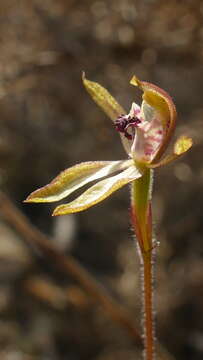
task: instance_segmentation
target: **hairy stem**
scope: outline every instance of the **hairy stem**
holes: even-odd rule
[[[151,203],[152,179],[152,170],[146,168],[144,175],[139,179],[134,181],[132,185],[131,212],[132,223],[134,228],[138,244],[142,269],[143,298],[143,316],[144,338],[145,347],[144,356],[145,360],[154,360],[154,326],[153,303],[153,258],[154,252],[153,248],[154,246],[152,236],[152,226]]]
[[[143,255],[142,260],[142,266],[143,274],[142,272],[143,288],[143,313],[144,311],[143,317],[144,333],[145,349],[144,353],[145,357],[145,360],[150,360],[154,359],[154,323],[153,300],[153,250]]]

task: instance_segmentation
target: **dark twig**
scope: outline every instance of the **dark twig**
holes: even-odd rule
[[[64,255],[54,244],[54,242],[32,225],[28,220],[3,192],[0,192],[0,212],[4,219],[17,230],[28,244],[36,248],[47,258],[51,261],[53,267],[55,267],[64,273],[73,276],[88,293],[103,307],[113,320],[121,325],[130,335],[138,346],[142,346],[142,339],[136,328],[132,322],[131,317],[124,307],[113,299],[102,285],[98,283],[92,275],[85,269],[70,255]]]

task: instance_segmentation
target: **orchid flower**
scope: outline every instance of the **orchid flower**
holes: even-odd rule
[[[131,184],[131,217],[139,247],[143,269],[144,308],[145,320],[145,340],[146,360],[153,360],[154,354],[153,315],[152,258],[153,250],[156,244],[153,234],[152,227],[151,197],[152,187],[152,177],[153,169],[171,162],[185,153],[192,145],[192,140],[184,135],[179,137],[175,143],[173,150],[168,156],[164,154],[174,132],[177,114],[175,106],[171,98],[165,91],[154,85],[140,80],[135,75],[129,83],[140,88],[144,94],[141,106],[133,102],[128,114],[110,94],[107,90],[97,83],[87,80],[83,73],[83,82],[86,89],[94,100],[112,120],[115,130],[119,132],[124,149],[127,154],[127,159],[115,161],[98,161],[84,162],[71,167],[61,173],[49,184],[31,193],[25,201],[34,203],[59,201],[85,185],[94,182],[90,187],[74,200],[68,203],[60,205],[54,210],[53,215],[64,215],[85,210],[104,200],[124,185]]]
[[[192,143],[190,138],[183,136],[178,139],[174,147],[174,152],[170,155],[161,160],[160,159],[170,139],[174,129],[176,118],[176,112],[174,104],[168,94],[154,85],[144,82],[139,81],[135,76],[131,79],[131,84],[138,86],[144,93],[141,107],[134,103],[132,105],[129,114],[120,106],[107,90],[97,83],[87,80],[83,74],[83,82],[87,90],[95,101],[113,121],[115,128],[120,134],[122,143],[127,154],[127,159],[116,161],[98,161],[84,162],[76,165],[62,172],[49,184],[31,193],[25,202],[53,202],[58,201],[66,197],[76,190],[93,181],[98,181],[76,199],[66,204],[58,206],[54,211],[53,215],[64,215],[85,210],[90,207],[100,202],[125,185],[143,176],[147,168],[153,168],[168,163],[181,155],[190,148]]]

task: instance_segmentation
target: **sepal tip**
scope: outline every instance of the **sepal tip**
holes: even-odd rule
[[[192,146],[193,142],[191,138],[188,137],[183,135],[184,136],[179,137],[176,142],[174,146],[174,154],[178,156],[184,153],[189,150]]]
[[[131,78],[130,83],[130,84],[136,86],[141,87],[141,82],[135,75]]]

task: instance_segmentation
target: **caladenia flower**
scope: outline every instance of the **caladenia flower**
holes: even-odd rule
[[[173,150],[169,155],[164,155],[173,134],[176,122],[176,108],[170,96],[163,90],[152,84],[140,80],[134,76],[130,83],[140,88],[144,94],[141,106],[133,103],[128,113],[122,108],[106,89],[97,83],[87,80],[83,73],[83,84],[93,99],[111,119],[116,130],[120,135],[124,149],[127,154],[127,159],[115,161],[98,161],[84,162],[71,167],[61,173],[49,184],[31,193],[25,201],[30,202],[53,202],[61,200],[85,185],[94,182],[90,187],[74,200],[68,203],[57,206],[52,215],[64,215],[85,210],[105,199],[125,185],[131,184],[131,217],[139,248],[143,269],[144,303],[145,355],[147,360],[153,359],[154,353],[154,347],[152,298],[152,258],[156,243],[153,236],[151,203],[152,183],[152,173],[154,168],[167,164],[185,153],[192,145],[192,140],[184,135],[179,137],[175,143]]]
[[[150,212],[148,208],[150,193],[145,194],[144,187],[149,190],[150,187],[148,183],[152,173],[151,169],[164,165],[174,160],[185,153],[192,146],[192,140],[185,136],[179,137],[174,146],[173,152],[165,157],[163,155],[174,131],[176,120],[176,111],[174,103],[168,94],[163,90],[152,84],[138,80],[135,76],[131,79],[131,84],[139,87],[143,92],[143,100],[141,106],[133,103],[128,114],[125,111],[110,94],[107,90],[97,83],[87,80],[83,73],[83,83],[93,99],[104,111],[112,119],[115,130],[119,132],[123,146],[127,154],[127,160],[111,161],[96,161],[84,162],[71,167],[61,173],[49,184],[31,193],[25,202],[53,202],[61,200],[80,188],[89,183],[96,182],[78,197],[69,203],[60,205],[54,210],[53,215],[64,215],[85,210],[92,206],[97,204],[128,183],[132,183],[133,193],[135,196],[135,202],[133,207],[134,215],[141,218],[136,227],[136,232],[139,232],[139,241],[142,232],[140,228],[143,221],[146,222],[146,212],[149,216]],[[140,247],[144,252],[149,250],[152,246],[142,233],[143,238],[140,242]],[[140,185],[143,189],[137,189]]]

